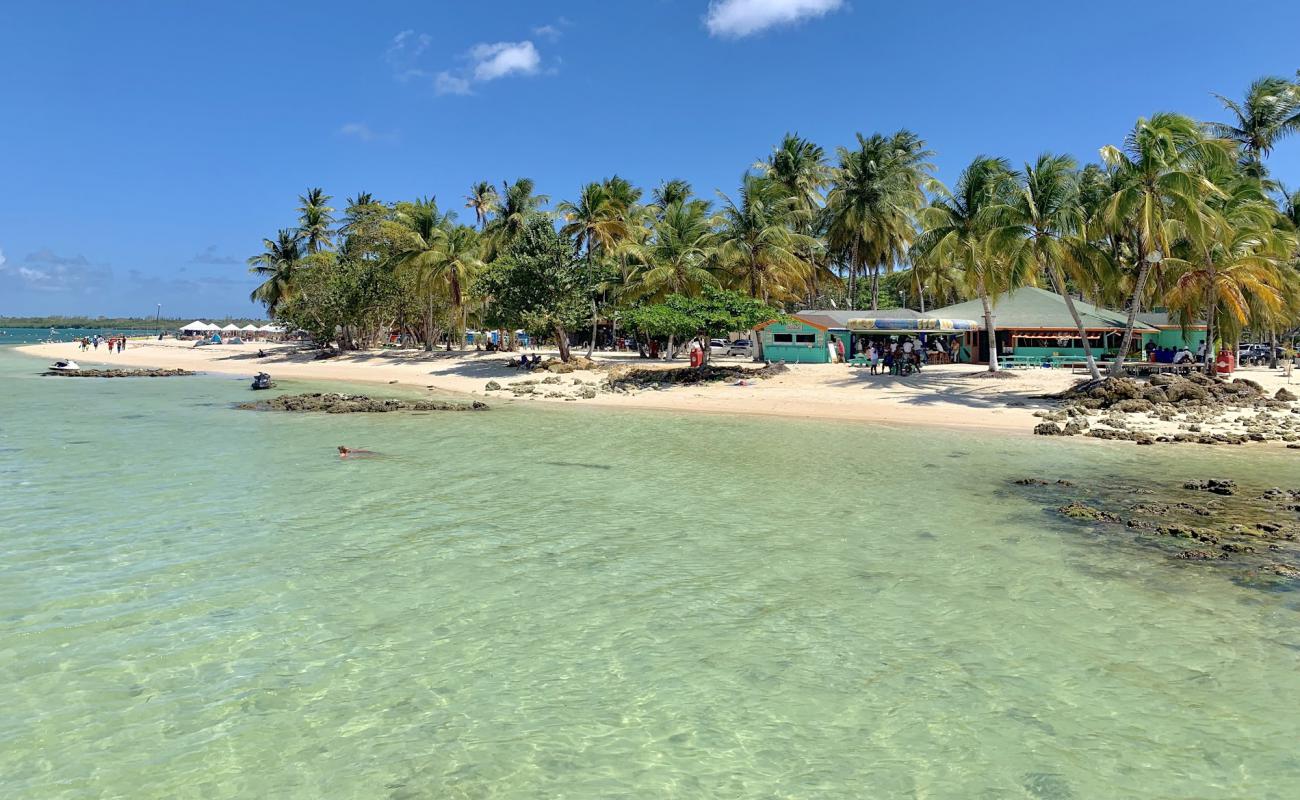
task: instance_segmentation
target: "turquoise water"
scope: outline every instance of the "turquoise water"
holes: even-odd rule
[[[126,330],[115,328],[58,328],[52,333],[50,328],[17,328],[0,326],[0,345],[37,343],[50,340],[66,342],[83,337],[90,337],[97,334],[110,335],[124,332],[131,336],[147,336],[155,334],[156,330]]]
[[[223,377],[95,381],[36,377],[39,362],[0,351],[0,781],[13,798],[1041,798],[1293,798],[1300,775],[1300,592],[1268,592],[1059,521],[1006,482],[1026,474],[1089,480],[1226,475],[1254,485],[1300,485],[1292,453],[1260,450],[1171,450],[774,420],[522,405],[479,414],[281,416],[232,410],[247,382]],[[381,451],[375,460],[339,461],[337,443]]]

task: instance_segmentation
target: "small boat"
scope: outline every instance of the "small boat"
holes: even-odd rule
[[[59,360],[49,367],[49,371],[66,372],[79,371],[82,369],[75,361],[67,360]]]

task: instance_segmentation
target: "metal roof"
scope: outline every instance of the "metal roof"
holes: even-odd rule
[[[1033,287],[1024,287],[996,297],[993,303],[994,326],[999,329],[1054,330],[1070,330],[1076,327],[1062,297],[1056,293]],[[1088,330],[1123,330],[1126,324],[1126,317],[1123,313],[1076,300],[1074,304]],[[983,306],[979,299],[936,309],[929,313],[936,317],[983,320]],[[1153,332],[1155,328],[1138,320],[1135,325],[1135,331]]]

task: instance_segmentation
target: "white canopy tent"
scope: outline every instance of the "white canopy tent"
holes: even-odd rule
[[[215,326],[212,326],[200,320],[196,320],[191,323],[180,328],[181,332],[204,332],[215,329]]]
[[[258,326],[252,324],[248,324],[241,329],[243,332],[247,332],[251,333],[256,332],[259,330]]]
[[[223,332],[239,332],[241,329],[236,325],[230,323],[218,329]]]

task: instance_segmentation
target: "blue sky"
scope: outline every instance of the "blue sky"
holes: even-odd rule
[[[260,238],[292,223],[298,193],[322,185],[337,201],[364,189],[387,201],[434,194],[445,207],[460,208],[470,182],[531,176],[555,200],[574,197],[580,183],[619,173],[648,188],[667,178],[686,178],[703,194],[732,190],[742,172],[791,129],[832,149],[863,133],[910,127],[931,143],[942,179],[950,179],[977,153],[1001,155],[1020,163],[1047,149],[1094,161],[1099,146],[1119,142],[1136,117],[1167,109],[1209,119],[1221,116],[1211,91],[1238,97],[1253,78],[1300,69],[1300,3],[1261,2],[1239,12],[1219,2],[920,2],[893,4],[855,0],[610,0],[455,2],[119,2],[9,3],[0,39],[0,314],[101,313],[187,316],[253,313],[244,259],[258,251]],[[1299,137],[1280,144],[1269,165],[1286,183],[1300,185]]]

